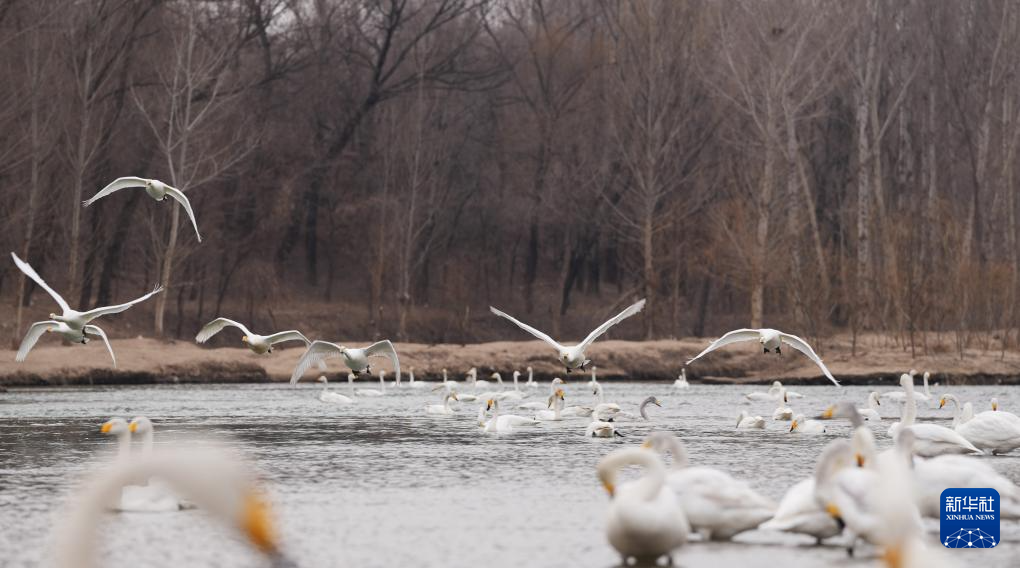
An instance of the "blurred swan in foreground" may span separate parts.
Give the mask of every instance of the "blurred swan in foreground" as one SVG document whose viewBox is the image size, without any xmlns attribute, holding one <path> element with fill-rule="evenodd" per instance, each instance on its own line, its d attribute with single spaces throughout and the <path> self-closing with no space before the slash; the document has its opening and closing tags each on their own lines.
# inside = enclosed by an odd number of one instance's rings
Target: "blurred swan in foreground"
<svg viewBox="0 0 1020 568">
<path fill-rule="evenodd" d="M 979 413 L 967 419 L 961 417 L 959 401 L 955 395 L 945 394 L 940 398 L 939 409 L 943 408 L 947 402 L 952 402 L 954 406 L 954 431 L 958 433 L 979 449 L 996 454 L 1006 453 L 1020 447 L 1020 418 L 1011 413 L 993 410 Z"/>
<path fill-rule="evenodd" d="M 323 389 L 319 396 L 319 400 L 326 403 L 339 404 L 351 404 L 355 402 L 354 399 L 345 395 L 335 392 L 329 390 L 329 385 L 327 377 L 324 375 L 318 378 L 316 381 L 323 384 Z"/>
<path fill-rule="evenodd" d="M 738 342 L 756 340 L 761 344 L 765 354 L 774 349 L 776 354 L 781 354 L 781 347 L 784 343 L 803 353 L 819 367 L 823 373 L 834 385 L 839 386 L 838 382 L 829 371 L 822 361 L 808 343 L 796 336 L 772 329 L 749 329 L 745 328 L 729 332 L 713 342 L 704 350 L 696 356 L 686 362 L 688 366 L 696 360 L 710 352 L 727 345 Z"/>
<path fill-rule="evenodd" d="M 44 333 L 55 332 L 70 342 L 85 344 L 89 341 L 88 334 L 98 336 L 104 341 L 116 368 L 116 360 L 111 346 L 104 331 L 97 326 L 89 323 L 101 316 L 120 313 L 162 291 L 162 287 L 158 286 L 151 292 L 134 300 L 122 304 L 95 308 L 84 312 L 72 309 L 66 301 L 42 279 L 28 263 L 21 260 L 16 254 L 11 252 L 12 259 L 18 268 L 41 288 L 48 293 L 61 309 L 61 315 L 49 313 L 50 320 L 36 322 L 31 325 L 22 342 L 16 355 L 16 361 L 23 362 L 38 340 Z"/>
<path fill-rule="evenodd" d="M 426 405 L 426 413 L 432 415 L 452 415 L 456 412 L 451 408 L 450 403 L 451 400 L 458 401 L 458 394 L 454 391 L 449 391 L 444 393 L 442 404 L 434 405 Z"/>
<path fill-rule="evenodd" d="M 363 348 L 349 348 L 338 344 L 320 340 L 316 340 L 311 343 L 296 365 L 290 380 L 291 384 L 297 383 L 305 372 L 310 366 L 331 358 L 341 358 L 346 366 L 357 376 L 364 372 L 371 373 L 369 358 L 385 357 L 389 359 L 394 368 L 395 376 L 400 377 L 400 366 L 398 357 L 394 347 L 389 340 L 383 340 Z"/>
<path fill-rule="evenodd" d="M 302 333 L 296 330 L 284 331 L 265 336 L 252 333 L 242 324 L 227 318 L 219 317 L 209 322 L 200 330 L 195 339 L 197 343 L 204 343 L 227 327 L 234 327 L 242 331 L 243 335 L 241 340 L 253 353 L 262 354 L 272 353 L 273 345 L 288 341 L 301 341 L 307 346 L 311 343 Z M 325 369 L 324 363 L 320 368 Z"/>
<path fill-rule="evenodd" d="M 895 439 L 902 430 L 909 428 L 913 431 L 915 437 L 913 450 L 918 456 L 929 457 L 946 454 L 956 454 L 983 453 L 957 432 L 946 427 L 930 424 L 915 424 L 917 410 L 914 395 L 914 389 L 912 377 L 908 374 L 902 374 L 900 382 L 905 394 L 905 400 L 902 409 L 901 421 L 894 423 L 888 430 L 889 436 Z"/>
<path fill-rule="evenodd" d="M 269 559 L 275 568 L 291 565 L 280 552 L 277 535 L 265 497 L 256 487 L 247 467 L 238 461 L 226 457 L 226 450 L 216 451 L 212 448 L 200 450 L 167 449 L 154 455 L 131 462 L 119 461 L 92 474 L 72 496 L 68 509 L 61 517 L 56 532 L 54 558 L 57 568 L 95 568 L 99 567 L 99 537 L 101 522 L 108 503 L 115 501 L 123 488 L 139 479 L 157 477 L 165 481 L 171 489 L 192 501 L 216 521 L 235 528 L 263 555 Z"/>
<path fill-rule="evenodd" d="M 145 484 L 132 484 L 123 486 L 118 499 L 111 499 L 109 503 L 112 509 L 119 511 L 142 512 L 168 512 L 182 509 L 181 502 L 163 484 L 160 480 L 150 479 L 137 479 L 136 482 Z M 153 446 L 153 431 L 151 422 L 146 417 L 137 417 L 130 424 L 122 418 L 113 418 L 104 423 L 100 429 L 102 434 L 115 436 L 118 444 L 118 452 L 116 462 L 125 464 L 133 461 L 130 454 L 131 439 L 132 433 L 137 432 L 143 435 L 142 459 L 151 457 Z"/>
<path fill-rule="evenodd" d="M 691 527 L 708 540 L 728 540 L 740 533 L 755 528 L 772 517 L 777 505 L 772 500 L 757 493 L 747 484 L 722 471 L 706 467 L 689 467 L 687 451 L 682 442 L 670 432 L 654 432 L 646 438 L 643 447 L 650 448 L 660 453 L 671 453 L 673 460 L 667 479 L 667 484 L 677 495 Z"/>
<path fill-rule="evenodd" d="M 583 369 L 590 361 L 585 357 L 585 352 L 597 338 L 604 334 L 613 326 L 641 311 L 646 303 L 643 299 L 624 310 L 592 331 L 585 339 L 578 344 L 573 346 L 561 345 L 546 334 L 491 306 L 490 311 L 494 314 L 509 320 L 523 330 L 545 342 L 557 351 L 558 360 L 564 365 L 566 372 L 570 373 L 573 369 Z"/>
<path fill-rule="evenodd" d="M 641 448 L 624 448 L 607 454 L 597 465 L 597 474 L 603 486 L 611 498 L 606 526 L 608 542 L 623 556 L 623 565 L 627 566 L 631 557 L 640 565 L 654 565 L 661 556 L 668 555 L 686 542 L 690 527 L 679 499 L 666 484 L 666 469 L 656 452 Z M 623 467 L 635 465 L 645 468 L 640 478 L 617 485 L 617 474 Z"/>
<path fill-rule="evenodd" d="M 752 416 L 746 411 L 742 410 L 738 416 L 736 428 L 739 429 L 765 429 L 765 420 L 760 416 Z"/>
<path fill-rule="evenodd" d="M 102 189 L 91 198 L 83 202 L 83 207 L 88 207 L 98 200 L 119 190 L 127 188 L 144 188 L 147 194 L 157 202 L 165 201 L 167 195 L 178 202 L 185 210 L 193 225 L 199 243 L 201 239 L 195 216 L 189 200 L 183 192 L 158 180 L 129 176 L 118 178 Z"/>
</svg>

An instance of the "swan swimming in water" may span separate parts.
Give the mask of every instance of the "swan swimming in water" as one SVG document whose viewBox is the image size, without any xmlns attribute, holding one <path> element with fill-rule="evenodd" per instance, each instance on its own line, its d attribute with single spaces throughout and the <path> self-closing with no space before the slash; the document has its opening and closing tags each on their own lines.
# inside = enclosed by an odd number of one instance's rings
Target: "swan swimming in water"
<svg viewBox="0 0 1020 568">
<path fill-rule="evenodd" d="M 319 400 L 326 403 L 339 404 L 351 404 L 356 401 L 352 398 L 342 394 L 330 391 L 327 377 L 324 375 L 318 378 L 316 381 L 323 384 L 323 389 L 319 395 Z M 349 382 L 353 375 L 348 375 Z"/>
<path fill-rule="evenodd" d="M 122 488 L 119 499 L 112 500 L 114 510 L 126 512 L 162 512 L 179 511 L 182 507 L 180 501 L 166 490 L 158 481 L 149 479 L 145 485 L 126 485 Z M 153 432 L 151 423 L 146 417 L 138 417 L 130 423 L 121 418 L 113 418 L 103 424 L 100 429 L 102 434 L 116 436 L 118 445 L 117 463 L 131 463 L 130 449 L 132 433 L 137 431 L 143 435 L 143 444 L 142 457 L 146 458 L 152 456 L 153 442 Z"/>
<path fill-rule="evenodd" d="M 643 400 L 639 407 L 639 413 L 642 418 L 647 421 L 649 418 L 646 412 L 646 408 L 649 404 L 653 404 L 656 406 L 661 408 L 661 404 L 659 400 L 654 396 L 650 396 Z"/>
<path fill-rule="evenodd" d="M 452 415 L 456 412 L 451 408 L 450 403 L 451 400 L 458 401 L 458 394 L 454 391 L 444 392 L 443 403 L 438 405 L 427 405 L 426 409 L 426 413 L 432 415 Z"/>
<path fill-rule="evenodd" d="M 864 421 L 881 421 L 881 417 L 878 410 L 878 407 L 881 403 L 879 393 L 874 391 L 869 394 L 867 402 L 867 408 L 859 408 L 858 411 Z"/>
<path fill-rule="evenodd" d="M 965 421 L 961 421 L 959 402 L 954 395 L 948 394 L 940 398 L 939 409 L 943 408 L 948 400 L 953 402 L 955 407 L 954 430 L 980 450 L 988 451 L 994 455 L 1009 452 L 1020 447 L 1020 417 L 1007 412 L 1000 412 L 995 410 L 982 412 Z"/>
<path fill-rule="evenodd" d="M 779 403 L 773 414 L 773 420 L 789 420 L 793 418 L 793 410 L 787 406 L 788 400 L 785 389 L 780 386 L 779 393 Z"/>
<path fill-rule="evenodd" d="M 533 369 L 530 365 L 526 369 L 528 375 L 528 379 L 524 386 L 531 388 L 538 388 L 538 383 L 534 381 L 533 375 L 534 375 Z"/>
<path fill-rule="evenodd" d="M 608 541 L 623 558 L 623 566 L 629 565 L 629 559 L 634 558 L 639 565 L 655 565 L 658 558 L 669 555 L 686 542 L 690 527 L 679 500 L 675 494 L 666 484 L 666 472 L 664 464 L 655 452 L 641 448 L 625 448 L 609 453 L 599 462 L 597 468 L 598 477 L 611 498 L 606 526 Z M 643 475 L 638 479 L 617 485 L 617 472 L 630 464 L 644 467 Z"/>
<path fill-rule="evenodd" d="M 354 394 L 361 397 L 377 397 L 385 395 L 385 371 L 381 369 L 378 373 L 379 383 L 379 389 L 355 389 Z"/>
<path fill-rule="evenodd" d="M 914 391 L 915 400 L 929 401 L 934 402 L 934 396 L 931 394 L 929 386 L 929 373 L 925 372 L 923 376 L 923 392 Z M 902 404 L 906 401 L 906 394 L 904 390 L 900 389 L 901 390 L 889 391 L 881 394 L 881 398 Z M 910 375 L 911 381 L 919 373 L 912 368 L 906 375 Z"/>
<path fill-rule="evenodd" d="M 737 342 L 756 340 L 761 344 L 765 354 L 774 349 L 776 354 L 781 354 L 781 347 L 784 343 L 803 353 L 821 369 L 823 373 L 834 385 L 839 386 L 838 382 L 832 375 L 810 345 L 800 338 L 796 336 L 772 329 L 745 329 L 733 330 L 713 342 L 704 350 L 685 364 L 688 366 L 699 358 L 716 349 Z"/>
<path fill-rule="evenodd" d="M 593 410 L 592 414 L 602 421 L 608 421 L 620 415 L 621 409 L 617 403 L 605 403 L 602 384 L 596 382 L 594 386 L 593 395 L 596 399 L 596 404 Z"/>
<path fill-rule="evenodd" d="M 822 434 L 826 432 L 825 426 L 822 422 L 815 420 L 807 420 L 803 414 L 799 414 L 792 420 L 789 432 L 795 432 L 809 434 Z"/>
<path fill-rule="evenodd" d="M 605 333 L 613 326 L 641 311 L 646 303 L 643 299 L 624 310 L 592 331 L 583 341 L 576 345 L 570 346 L 559 344 L 548 335 L 522 322 L 495 308 L 490 306 L 490 311 L 494 314 L 509 320 L 520 328 L 546 343 L 556 350 L 558 359 L 564 366 L 568 374 L 574 369 L 583 369 L 590 362 L 585 355 L 586 351 L 596 339 Z"/>
<path fill-rule="evenodd" d="M 597 376 L 597 367 L 593 365 L 591 368 L 591 378 L 588 384 L 589 388 L 593 388 L 598 385 Z"/>
<path fill-rule="evenodd" d="M 409 382 L 408 386 L 411 388 L 421 389 L 422 388 L 427 388 L 428 384 L 424 381 L 416 381 L 414 373 L 414 367 L 410 367 L 408 371 L 409 371 Z"/>
<path fill-rule="evenodd" d="M 738 416 L 736 428 L 739 429 L 765 429 L 765 420 L 760 416 L 750 416 L 746 411 L 742 410 Z"/>
<path fill-rule="evenodd" d="M 547 409 L 538 411 L 535 416 L 536 420 L 549 421 L 562 421 L 562 410 L 565 399 L 563 389 L 557 389 L 549 399 L 548 405 L 552 407 L 552 411 Z"/>
<path fill-rule="evenodd" d="M 687 451 L 682 442 L 670 432 L 654 432 L 647 437 L 643 445 L 660 453 L 670 453 L 674 459 L 667 477 L 667 484 L 676 494 L 692 529 L 701 533 L 706 540 L 728 540 L 739 533 L 756 528 L 762 523 L 772 518 L 776 507 L 776 503 L 754 491 L 748 484 L 731 476 L 726 472 L 706 467 L 689 467 Z"/>
<path fill-rule="evenodd" d="M 534 419 L 513 415 L 501 415 L 499 411 L 499 404 L 497 400 L 493 399 L 489 399 L 485 407 L 485 411 L 493 411 L 493 416 L 484 424 L 484 432 L 489 433 L 511 433 L 515 427 L 524 426 L 531 426 L 540 424 L 540 421 Z"/>
<path fill-rule="evenodd" d="M 673 388 L 677 390 L 685 390 L 690 388 L 686 375 L 686 369 L 682 367 L 681 373 L 678 378 L 674 381 Z"/>
<path fill-rule="evenodd" d="M 616 429 L 615 425 L 611 422 L 600 420 L 593 412 L 592 417 L 592 421 L 587 425 L 585 437 L 607 438 L 611 438 L 622 435 Z"/>
<path fill-rule="evenodd" d="M 915 424 L 917 408 L 914 396 L 914 389 L 912 377 L 908 374 L 903 374 L 900 381 L 905 393 L 905 400 L 902 410 L 901 421 L 894 423 L 888 430 L 889 436 L 895 439 L 902 429 L 910 428 L 914 433 L 913 452 L 922 457 L 929 457 L 945 454 L 983 453 L 957 432 L 946 427 L 930 424 Z"/>
</svg>

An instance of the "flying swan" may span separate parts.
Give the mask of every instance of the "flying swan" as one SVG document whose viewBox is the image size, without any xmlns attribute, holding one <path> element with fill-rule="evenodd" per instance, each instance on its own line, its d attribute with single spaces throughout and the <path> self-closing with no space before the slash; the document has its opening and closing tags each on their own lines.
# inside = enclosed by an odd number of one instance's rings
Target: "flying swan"
<svg viewBox="0 0 1020 568">
<path fill-rule="evenodd" d="M 91 198 L 83 202 L 83 206 L 87 207 L 98 200 L 121 189 L 136 187 L 142 187 L 151 198 L 158 202 L 164 201 L 168 195 L 183 206 L 194 227 L 198 241 L 202 241 L 198 228 L 194 213 L 189 201 L 183 192 L 158 180 L 129 176 L 119 178 L 110 183 Z"/>
<path fill-rule="evenodd" d="M 306 370 L 312 365 L 333 358 L 342 358 L 345 365 L 357 376 L 364 372 L 371 372 L 369 358 L 376 357 L 387 357 L 393 365 L 396 376 L 400 376 L 400 368 L 398 356 L 390 340 L 382 340 L 364 348 L 350 348 L 334 343 L 317 340 L 310 344 L 298 362 L 291 376 L 291 384 L 297 383 Z"/>
<path fill-rule="evenodd" d="M 709 345 L 706 349 L 693 358 L 687 361 L 687 366 L 706 354 L 726 345 L 738 342 L 756 340 L 761 344 L 765 354 L 774 349 L 776 354 L 781 354 L 781 347 L 784 343 L 803 353 L 817 365 L 834 385 L 839 386 L 839 384 L 809 344 L 796 336 L 773 329 L 749 329 L 745 328 L 729 332 Z"/>
</svg>

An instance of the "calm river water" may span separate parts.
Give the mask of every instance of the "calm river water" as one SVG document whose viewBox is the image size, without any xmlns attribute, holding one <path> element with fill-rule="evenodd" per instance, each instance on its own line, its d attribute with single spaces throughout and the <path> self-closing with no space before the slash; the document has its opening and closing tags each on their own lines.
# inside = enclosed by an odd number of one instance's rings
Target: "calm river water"
<svg viewBox="0 0 1020 568">
<path fill-rule="evenodd" d="M 388 388 L 384 397 L 361 399 L 353 406 L 332 406 L 318 401 L 318 385 L 195 385 L 17 390 L 0 395 L 0 567 L 45 566 L 53 525 L 82 475 L 111 452 L 115 441 L 98 433 L 100 424 L 110 417 L 146 415 L 156 423 L 156 441 L 205 432 L 224 434 L 257 465 L 271 495 L 288 556 L 302 567 L 611 567 L 620 562 L 603 534 L 607 497 L 594 475 L 594 464 L 611 449 L 640 443 L 643 434 L 659 429 L 675 431 L 686 442 L 692 463 L 726 469 L 778 501 L 788 487 L 810 474 L 819 450 L 826 442 L 849 431 L 845 422 L 828 422 L 829 433 L 818 436 L 788 434 L 788 422 L 770 421 L 764 431 L 734 431 L 735 419 L 741 408 L 770 418 L 774 403 L 746 403 L 741 394 L 764 387 L 697 386 L 675 393 L 671 384 L 605 383 L 605 397 L 636 413 L 636 406 L 646 395 L 659 395 L 664 408 L 648 407 L 651 420 L 620 425 L 628 437 L 598 441 L 583 437 L 587 419 L 572 419 L 502 436 L 482 435 L 476 423 L 477 403 L 462 403 L 456 417 L 429 417 L 423 407 L 439 400 L 429 389 Z M 102 530 L 105 567 L 261 566 L 261 561 L 236 535 L 211 523 L 200 510 L 176 513 L 111 515 Z M 813 547 L 811 539 L 756 531 L 739 536 L 735 543 L 690 544 L 674 557 L 682 566 L 876 566 L 874 551 L 865 549 L 852 560 L 839 545 Z M 837 397 L 864 402 L 871 387 L 796 387 L 807 398 L 790 401 L 795 411 L 815 416 Z M 1016 566 L 1020 527 L 1003 522 L 1003 545 L 993 550 L 960 552 L 960 561 L 977 560 L 985 567 Z M 952 387 L 952 392 L 984 411 L 994 395 L 1005 410 L 1020 411 L 1020 390 L 1008 387 Z M 1014 481 L 1020 481 L 1020 451 L 1011 456 L 983 457 Z M 588 404 L 592 391 L 580 381 L 567 386 L 567 404 Z M 889 403 L 881 408 L 886 421 L 874 427 L 880 445 L 890 445 L 885 432 L 899 408 Z M 920 419 L 949 424 L 950 411 L 921 408 Z M 546 400 L 549 383 L 543 383 L 527 400 Z M 937 524 L 930 541 L 937 545 Z"/>
</svg>

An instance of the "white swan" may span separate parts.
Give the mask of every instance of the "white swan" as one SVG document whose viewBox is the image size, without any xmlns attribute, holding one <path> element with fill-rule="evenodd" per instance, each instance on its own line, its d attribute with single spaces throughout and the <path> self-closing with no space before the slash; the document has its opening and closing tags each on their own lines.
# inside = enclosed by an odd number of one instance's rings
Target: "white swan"
<svg viewBox="0 0 1020 568">
<path fill-rule="evenodd" d="M 125 485 L 120 493 L 119 499 L 112 499 L 110 502 L 115 510 L 129 512 L 162 512 L 177 511 L 181 509 L 180 501 L 158 483 L 148 480 L 146 485 Z M 138 430 L 138 425 L 142 425 L 142 433 L 145 437 L 143 445 L 143 457 L 149 457 L 152 453 L 152 427 L 147 418 L 139 417 L 130 424 L 122 418 L 113 418 L 104 423 L 99 430 L 103 434 L 116 436 L 118 446 L 117 463 L 127 463 L 131 462 L 130 451 L 132 433 Z"/>
<path fill-rule="evenodd" d="M 954 430 L 933 424 L 915 424 L 916 412 L 916 403 L 914 399 L 914 390 L 912 377 L 908 374 L 903 374 L 900 381 L 905 393 L 905 401 L 903 407 L 901 421 L 893 424 L 888 431 L 889 436 L 895 439 L 901 430 L 909 427 L 913 432 L 915 437 L 913 449 L 916 454 L 923 457 L 929 457 L 946 454 L 983 453 Z"/>
<path fill-rule="evenodd" d="M 261 491 L 256 488 L 246 466 L 223 456 L 227 451 L 216 453 L 210 449 L 200 452 L 171 448 L 152 456 L 129 462 L 117 462 L 94 473 L 76 490 L 68 507 L 58 518 L 53 558 L 56 568 L 96 568 L 100 565 L 98 539 L 105 511 L 109 503 L 115 501 L 122 488 L 139 479 L 158 477 L 176 492 L 192 501 L 219 522 L 235 528 L 264 556 L 279 566 L 288 565 L 280 551 L 269 507 Z"/>
<path fill-rule="evenodd" d="M 930 401 L 934 401 L 934 398 L 930 391 L 929 384 L 929 373 L 925 372 L 923 376 L 923 392 L 918 392 L 914 391 L 915 400 Z M 881 398 L 902 404 L 906 401 L 906 396 L 905 391 L 899 390 L 882 393 Z M 912 368 L 906 375 L 910 376 L 912 382 L 918 372 Z"/>
<path fill-rule="evenodd" d="M 597 401 L 592 414 L 600 420 L 607 421 L 613 419 L 621 413 L 621 407 L 616 403 L 606 403 L 604 399 L 603 389 L 601 384 L 596 382 L 594 387 L 593 394 Z"/>
<path fill-rule="evenodd" d="M 965 421 L 960 421 L 960 411 L 959 402 L 954 395 L 946 394 L 940 398 L 939 409 L 943 408 L 948 400 L 953 402 L 955 409 L 954 430 L 965 438 L 977 448 L 995 454 L 1006 453 L 1020 447 L 1020 417 L 1007 412 L 991 411 L 982 412 Z"/>
<path fill-rule="evenodd" d="M 597 377 L 597 366 L 592 365 L 591 370 L 591 378 L 588 384 L 589 388 L 594 388 L 598 384 Z"/>
<path fill-rule="evenodd" d="M 840 385 L 808 343 L 796 336 L 772 329 L 749 329 L 745 328 L 729 332 L 709 345 L 706 349 L 693 358 L 687 361 L 688 366 L 696 360 L 708 353 L 723 346 L 737 342 L 757 340 L 763 347 L 764 353 L 768 353 L 770 349 L 781 355 L 781 347 L 784 343 L 803 353 L 819 367 L 827 378 L 835 385 Z"/>
<path fill-rule="evenodd" d="M 700 532 L 706 540 L 728 540 L 737 534 L 752 529 L 772 518 L 777 506 L 772 500 L 757 493 L 746 483 L 731 476 L 726 472 L 706 467 L 689 467 L 686 449 L 680 440 L 670 432 L 654 432 L 647 437 L 643 445 L 661 453 L 669 453 L 674 457 L 667 478 L 667 484 L 676 494 L 693 530 Z"/>
<path fill-rule="evenodd" d="M 538 388 L 538 383 L 534 381 L 534 376 L 533 368 L 529 365 L 526 369 L 528 375 L 528 379 L 524 386 L 531 388 Z"/>
<path fill-rule="evenodd" d="M 426 405 L 426 413 L 432 415 L 452 415 L 456 412 L 450 407 L 450 400 L 458 401 L 458 394 L 454 391 L 444 392 L 443 403 L 438 405 Z"/>
<path fill-rule="evenodd" d="M 745 394 L 745 398 L 750 401 L 776 401 L 779 397 L 777 393 L 782 386 L 780 381 L 774 381 L 767 392 L 754 392 Z"/>
<path fill-rule="evenodd" d="M 587 437 L 606 438 L 612 438 L 620 434 L 617 431 L 615 425 L 611 422 L 600 420 L 593 412 L 592 417 L 592 421 L 587 425 L 585 436 Z"/>
<path fill-rule="evenodd" d="M 535 401 L 536 402 L 526 402 L 518 404 L 518 408 L 522 409 L 537 410 L 545 410 L 549 408 L 549 404 Z M 564 384 L 561 378 L 555 377 L 550 384 L 550 399 L 557 394 L 557 390 L 562 392 L 561 385 Z"/>
<path fill-rule="evenodd" d="M 572 369 L 583 368 L 590 362 L 585 356 L 585 352 L 590 345 L 613 326 L 642 310 L 645 304 L 645 300 L 640 300 L 601 325 L 593 331 L 579 344 L 572 346 L 561 345 L 546 334 L 528 325 L 521 322 L 501 311 L 490 306 L 491 313 L 507 319 L 537 338 L 545 342 L 557 351 L 558 359 L 566 367 L 566 372 L 570 373 Z"/>
<path fill-rule="evenodd" d="M 1020 519 L 1020 488 L 983 461 L 972 457 L 956 455 L 945 455 L 927 459 L 914 460 L 913 471 L 916 482 L 914 488 L 917 505 L 922 515 L 933 518 L 940 518 L 941 509 L 940 504 L 942 492 L 948 488 L 992 488 L 998 491 L 1000 496 L 1000 516 L 1004 519 Z"/>
<path fill-rule="evenodd" d="M 790 407 L 786 405 L 788 402 L 785 389 L 780 386 L 779 393 L 779 403 L 773 414 L 773 420 L 782 420 L 784 421 L 793 419 L 793 411 Z"/>
<path fill-rule="evenodd" d="M 129 176 L 118 178 L 98 192 L 91 198 L 83 202 L 83 206 L 87 207 L 96 201 L 120 189 L 138 187 L 144 188 L 147 194 L 153 199 L 158 202 L 164 201 L 167 196 L 177 201 L 185 210 L 193 225 L 199 243 L 201 239 L 195 216 L 189 201 L 183 192 L 158 180 Z"/>
<path fill-rule="evenodd" d="M 825 539 L 838 535 L 842 532 L 842 527 L 820 506 L 815 498 L 815 480 L 813 476 L 801 481 L 789 488 L 780 502 L 772 518 L 758 527 L 763 530 L 772 530 L 807 535 L 816 539 L 819 545 Z"/>
<path fill-rule="evenodd" d="M 327 377 L 324 375 L 318 378 L 317 381 L 323 384 L 323 389 L 319 395 L 319 400 L 326 403 L 337 404 L 351 404 L 356 401 L 352 398 L 342 394 L 330 391 Z"/>
<path fill-rule="evenodd" d="M 409 374 L 409 381 L 408 385 L 410 388 L 414 388 L 418 389 L 427 388 L 428 384 L 424 381 L 416 381 L 414 373 L 414 367 L 410 367 L 408 370 Z"/>
<path fill-rule="evenodd" d="M 792 420 L 789 432 L 795 432 L 809 434 L 821 434 L 826 432 L 826 427 L 822 422 L 815 420 L 807 420 L 803 414 L 799 414 Z"/>
<path fill-rule="evenodd" d="M 265 336 L 252 333 L 242 324 L 227 318 L 220 317 L 211 321 L 204 326 L 195 337 L 197 343 L 204 343 L 228 326 L 238 328 L 243 334 L 241 340 L 251 351 L 257 354 L 263 354 L 272 353 L 272 346 L 286 341 L 301 341 L 307 346 L 311 343 L 302 333 L 296 330 L 288 330 Z M 324 363 L 320 368 L 325 369 Z"/>
<path fill-rule="evenodd" d="M 881 403 L 879 393 L 874 391 L 869 394 L 867 402 L 867 408 L 859 408 L 858 411 L 864 421 L 881 421 L 881 415 L 879 414 L 878 407 Z"/>
<path fill-rule="evenodd" d="M 502 401 L 520 401 L 528 395 L 519 390 L 518 385 L 518 380 L 520 373 L 514 370 L 513 375 L 514 390 L 491 393 L 484 398 L 495 398 Z M 495 372 L 490 377 L 496 381 L 501 387 L 503 384 L 502 378 L 499 372 Z"/>
<path fill-rule="evenodd" d="M 681 373 L 678 378 L 674 381 L 673 388 L 677 390 L 682 390 L 689 389 L 690 386 L 687 380 L 685 368 L 682 368 Z"/>
<path fill-rule="evenodd" d="M 20 346 L 15 360 L 22 363 L 43 333 L 55 332 L 72 343 L 86 344 L 89 340 L 88 333 L 98 336 L 104 341 L 116 368 L 116 361 L 112 348 L 104 331 L 96 325 L 89 323 L 101 316 L 120 313 L 162 291 L 162 287 L 158 286 L 151 292 L 141 297 L 123 304 L 101 307 L 82 312 L 70 308 L 69 304 L 39 276 L 33 268 L 12 252 L 11 255 L 14 262 L 21 271 L 51 296 L 61 309 L 61 315 L 49 313 L 50 320 L 36 322 L 31 325 Z"/>
<path fill-rule="evenodd" d="M 666 484 L 666 470 L 660 458 L 650 450 L 638 448 L 626 448 L 609 453 L 598 463 L 597 475 L 611 498 L 606 526 L 608 542 L 623 556 L 623 566 L 627 565 L 630 558 L 636 559 L 639 565 L 654 565 L 660 556 L 668 555 L 686 542 L 690 527 L 679 500 L 675 494 Z M 617 486 L 617 472 L 627 465 L 639 465 L 645 469 L 641 478 Z"/>
<path fill-rule="evenodd" d="M 742 410 L 738 416 L 736 428 L 739 429 L 765 429 L 765 420 L 760 416 L 750 416 L 746 411 Z"/>
<path fill-rule="evenodd" d="M 357 389 L 353 392 L 358 396 L 363 397 L 377 397 L 385 395 L 385 371 L 379 370 L 378 375 L 380 385 L 379 389 Z"/>
<path fill-rule="evenodd" d="M 455 381 L 449 380 L 448 376 L 448 372 L 446 368 L 443 368 L 441 372 L 442 374 L 442 385 L 447 389 L 456 389 L 459 384 Z"/>
<path fill-rule="evenodd" d="M 531 426 L 540 424 L 540 421 L 534 419 L 513 415 L 501 415 L 499 411 L 499 404 L 497 400 L 493 399 L 489 399 L 486 404 L 485 411 L 492 411 L 492 418 L 487 421 L 484 426 L 484 432 L 489 433 L 511 433 L 515 427 L 524 426 Z"/>
<path fill-rule="evenodd" d="M 396 376 L 400 377 L 400 368 L 399 359 L 392 343 L 388 340 L 379 341 L 364 348 L 350 348 L 334 343 L 317 340 L 312 342 L 299 360 L 291 376 L 291 384 L 296 383 L 310 366 L 326 359 L 337 358 L 342 358 L 343 362 L 356 376 L 363 372 L 370 372 L 369 358 L 378 357 L 386 357 L 391 361 Z"/>
<path fill-rule="evenodd" d="M 552 406 L 552 410 L 545 409 L 537 411 L 535 418 L 542 421 L 562 421 L 562 411 L 565 399 L 563 389 L 557 389 L 549 399 L 548 406 Z"/>
<path fill-rule="evenodd" d="M 642 418 L 649 421 L 649 418 L 646 412 L 646 408 L 649 404 L 653 404 L 661 408 L 661 402 L 654 396 L 650 396 L 645 399 L 642 402 L 639 406 L 639 413 Z"/>
</svg>

